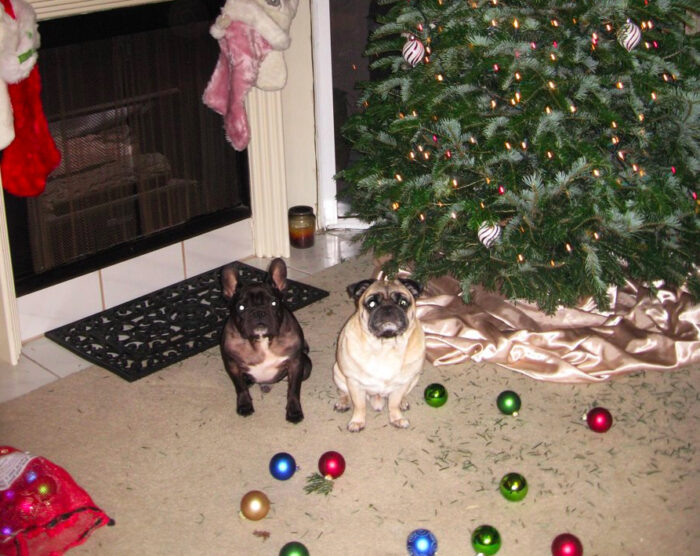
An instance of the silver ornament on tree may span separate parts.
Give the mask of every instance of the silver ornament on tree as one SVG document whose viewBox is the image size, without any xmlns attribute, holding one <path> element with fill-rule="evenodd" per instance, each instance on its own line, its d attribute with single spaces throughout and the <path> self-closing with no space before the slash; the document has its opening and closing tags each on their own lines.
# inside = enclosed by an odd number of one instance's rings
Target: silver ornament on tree
<svg viewBox="0 0 700 556">
<path fill-rule="evenodd" d="M 425 56 L 425 47 L 421 41 L 411 34 L 403 47 L 402 53 L 405 60 L 414 68 Z"/>
<path fill-rule="evenodd" d="M 627 51 L 631 51 L 639 44 L 642 35 L 640 27 L 628 19 L 617 34 L 617 40 Z"/>
<path fill-rule="evenodd" d="M 480 226 L 477 233 L 479 240 L 486 248 L 490 248 L 501 236 L 501 227 L 497 224 L 491 224 L 490 222 L 484 221 Z"/>
</svg>

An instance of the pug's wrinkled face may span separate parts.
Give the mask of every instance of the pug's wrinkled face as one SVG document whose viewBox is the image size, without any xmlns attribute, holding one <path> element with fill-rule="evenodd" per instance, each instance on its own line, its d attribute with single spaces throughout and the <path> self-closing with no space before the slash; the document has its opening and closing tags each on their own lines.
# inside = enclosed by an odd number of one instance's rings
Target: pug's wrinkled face
<svg viewBox="0 0 700 556">
<path fill-rule="evenodd" d="M 415 298 L 421 293 L 421 287 L 416 281 L 402 279 L 391 282 L 375 280 L 364 280 L 348 287 L 348 291 L 357 301 L 363 326 L 371 335 L 381 339 L 394 338 L 401 335 L 409 329 L 411 323 L 415 321 Z"/>
</svg>

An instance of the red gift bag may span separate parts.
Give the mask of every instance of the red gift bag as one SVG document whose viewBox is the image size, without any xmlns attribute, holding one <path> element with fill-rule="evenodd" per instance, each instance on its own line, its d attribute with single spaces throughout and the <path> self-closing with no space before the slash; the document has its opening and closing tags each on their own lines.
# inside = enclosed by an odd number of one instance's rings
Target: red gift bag
<svg viewBox="0 0 700 556">
<path fill-rule="evenodd" d="M 93 531 L 105 525 L 114 525 L 113 521 L 93 502 L 91 498 L 72 478 L 64 469 L 48 460 L 7 446 L 0 446 L 0 556 L 46 556 L 60 555 L 69 549 L 85 542 Z"/>
</svg>

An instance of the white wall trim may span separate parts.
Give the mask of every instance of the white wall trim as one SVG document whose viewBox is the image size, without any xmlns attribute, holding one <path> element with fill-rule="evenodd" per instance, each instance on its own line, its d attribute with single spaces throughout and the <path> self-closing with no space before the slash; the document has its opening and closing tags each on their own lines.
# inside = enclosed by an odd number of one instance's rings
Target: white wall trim
<svg viewBox="0 0 700 556">
<path fill-rule="evenodd" d="M 334 227 L 338 221 L 338 212 L 336 198 L 336 183 L 333 177 L 336 172 L 333 100 L 332 56 L 329 0 L 316 0 L 311 3 L 315 114 L 316 126 L 316 138 L 319 220 L 319 226 L 323 229 Z"/>
</svg>

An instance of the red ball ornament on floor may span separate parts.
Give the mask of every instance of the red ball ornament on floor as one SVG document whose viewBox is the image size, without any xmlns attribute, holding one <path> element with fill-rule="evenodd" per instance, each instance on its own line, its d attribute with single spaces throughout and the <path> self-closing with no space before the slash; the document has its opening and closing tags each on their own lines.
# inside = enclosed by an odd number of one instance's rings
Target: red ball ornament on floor
<svg viewBox="0 0 700 556">
<path fill-rule="evenodd" d="M 603 433 L 607 431 L 611 428 L 613 421 L 612 415 L 610 413 L 607 409 L 600 407 L 596 407 L 591 409 L 586 416 L 586 420 L 590 429 L 594 431 L 594 432 Z"/>
<path fill-rule="evenodd" d="M 326 478 L 335 479 L 341 476 L 344 472 L 346 465 L 345 461 L 342 455 L 335 451 L 327 451 L 319 458 L 318 467 L 320 474 Z"/>
<path fill-rule="evenodd" d="M 564 533 L 559 535 L 553 540 L 551 548 L 553 556 L 583 556 L 583 547 L 579 539 L 575 535 L 568 533 Z"/>
</svg>

